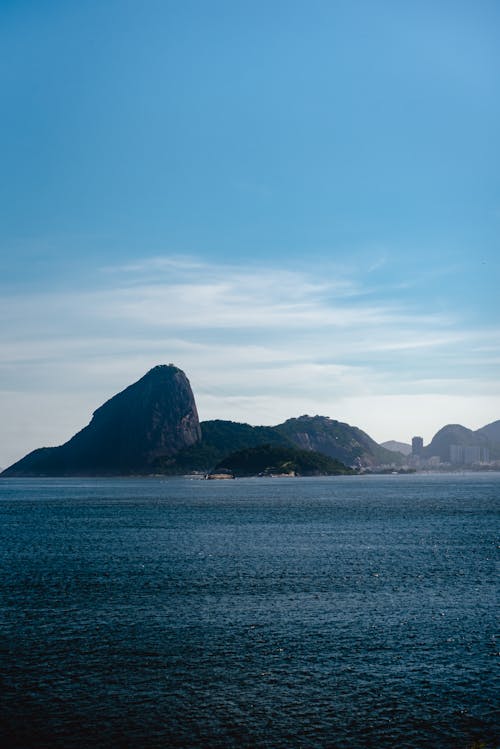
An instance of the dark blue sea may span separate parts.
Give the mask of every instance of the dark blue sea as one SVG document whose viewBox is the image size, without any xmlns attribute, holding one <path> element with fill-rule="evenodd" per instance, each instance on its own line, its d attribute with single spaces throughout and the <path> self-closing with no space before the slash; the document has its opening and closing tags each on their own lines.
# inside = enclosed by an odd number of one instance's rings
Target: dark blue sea
<svg viewBox="0 0 500 749">
<path fill-rule="evenodd" d="M 0 742 L 3 747 L 33 749 L 138 748 L 310 748 L 487 749 L 499 746 L 495 569 L 500 498 L 500 473 L 210 481 L 182 479 L 58 480 L 0 479 Z"/>
</svg>

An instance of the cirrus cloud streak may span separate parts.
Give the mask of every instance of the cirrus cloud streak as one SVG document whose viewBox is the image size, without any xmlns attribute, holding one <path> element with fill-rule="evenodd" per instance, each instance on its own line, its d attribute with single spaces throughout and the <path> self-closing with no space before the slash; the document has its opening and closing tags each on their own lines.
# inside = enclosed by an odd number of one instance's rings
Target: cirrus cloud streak
<svg viewBox="0 0 500 749">
<path fill-rule="evenodd" d="M 355 417 L 360 428 L 368 428 L 362 414 L 380 413 L 377 403 L 398 403 L 398 409 L 389 408 L 373 427 L 375 439 L 402 438 L 400 404 L 406 403 L 408 432 L 423 432 L 429 439 L 436 422 L 436 399 L 453 395 L 454 403 L 467 402 L 464 413 L 471 413 L 470 397 L 482 398 L 478 419 L 500 408 L 499 390 L 493 372 L 497 357 L 498 331 L 469 329 L 458 315 L 429 310 L 422 314 L 414 297 L 402 303 L 399 296 L 388 302 L 387 289 L 379 297 L 369 278 L 333 268 L 323 275 L 269 267 L 217 265 L 175 255 L 104 269 L 94 288 L 77 287 L 49 293 L 4 297 L 0 304 L 3 323 L 0 385 L 4 402 L 3 443 L 10 446 L 0 458 L 3 465 L 38 445 L 43 428 L 39 424 L 14 435 L 8 426 L 14 404 L 21 416 L 34 398 L 52 403 L 60 395 L 61 413 L 56 409 L 45 442 L 62 442 L 85 423 L 95 407 L 158 363 L 173 361 L 190 376 L 202 418 L 222 417 L 271 424 L 303 412 L 320 412 L 346 421 Z M 67 405 L 72 395 L 76 404 L 73 419 Z M 427 392 L 433 413 L 421 407 Z M 363 404 L 363 411 L 352 404 Z"/>
</svg>

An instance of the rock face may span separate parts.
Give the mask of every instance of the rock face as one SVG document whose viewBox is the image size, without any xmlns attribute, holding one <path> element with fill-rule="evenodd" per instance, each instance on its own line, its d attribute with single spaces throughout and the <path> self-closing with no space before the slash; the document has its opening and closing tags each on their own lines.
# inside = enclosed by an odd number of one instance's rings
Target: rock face
<svg viewBox="0 0 500 749">
<path fill-rule="evenodd" d="M 312 416 L 305 415 L 298 418 L 293 418 L 274 428 L 278 431 L 301 449 L 312 450 L 336 459 L 349 466 L 359 465 L 370 466 L 381 464 L 394 464 L 402 462 L 402 456 L 384 449 L 360 429 L 324 416 Z"/>
<path fill-rule="evenodd" d="M 95 411 L 91 423 L 62 446 L 35 450 L 5 471 L 4 476 L 38 476 L 142 474 L 154 472 L 156 461 L 163 459 L 170 460 L 181 450 L 197 443 L 202 437 L 194 398 L 188 379 L 182 371 L 172 365 L 160 365 L 152 369 L 141 379 L 113 397 Z"/>
</svg>

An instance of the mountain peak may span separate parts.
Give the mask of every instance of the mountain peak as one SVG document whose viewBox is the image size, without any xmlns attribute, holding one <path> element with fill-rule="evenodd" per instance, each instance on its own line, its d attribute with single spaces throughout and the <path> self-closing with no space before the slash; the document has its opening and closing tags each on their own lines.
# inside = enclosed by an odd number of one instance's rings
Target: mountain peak
<svg viewBox="0 0 500 749">
<path fill-rule="evenodd" d="M 112 397 L 96 410 L 90 423 L 65 444 L 55 448 L 40 448 L 6 470 L 5 475 L 93 475 L 154 472 L 157 459 L 170 459 L 183 449 L 197 443 L 201 438 L 201 431 L 195 402 L 189 381 L 183 371 L 172 365 L 158 365 L 150 370 L 139 380 Z"/>
<path fill-rule="evenodd" d="M 296 418 L 292 418 L 277 426 L 276 430 L 300 448 L 315 451 L 336 459 L 348 465 L 358 464 L 369 465 L 398 462 L 399 458 L 394 454 L 381 447 L 365 433 L 357 427 L 320 415 L 310 416 L 306 414 Z"/>
</svg>

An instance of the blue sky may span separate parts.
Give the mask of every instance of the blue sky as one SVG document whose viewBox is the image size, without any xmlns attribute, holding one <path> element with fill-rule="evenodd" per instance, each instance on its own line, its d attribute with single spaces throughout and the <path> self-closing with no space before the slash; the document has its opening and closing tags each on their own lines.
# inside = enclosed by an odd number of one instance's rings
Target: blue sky
<svg viewBox="0 0 500 749">
<path fill-rule="evenodd" d="M 344 0 L 298 2 L 103 1 L 76 2 L 4 0 L 0 3 L 1 164 L 0 181 L 0 466 L 38 446 L 61 443 L 88 422 L 95 407 L 158 363 L 173 362 L 189 374 L 202 419 L 217 417 L 271 424 L 302 413 L 321 413 L 361 427 L 379 441 L 422 435 L 427 443 L 438 428 L 452 421 L 476 428 L 500 417 L 499 356 L 499 260 L 500 6 L 496 0 L 419 2 Z"/>
</svg>

